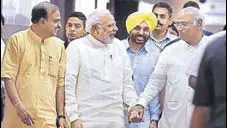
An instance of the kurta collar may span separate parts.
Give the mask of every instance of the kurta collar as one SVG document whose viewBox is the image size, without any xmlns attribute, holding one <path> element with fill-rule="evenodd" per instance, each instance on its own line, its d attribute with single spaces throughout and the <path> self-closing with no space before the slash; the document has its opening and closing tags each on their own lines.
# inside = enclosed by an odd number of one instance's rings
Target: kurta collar
<svg viewBox="0 0 227 128">
<path fill-rule="evenodd" d="M 33 31 L 31 27 L 28 29 L 28 32 L 31 38 L 37 42 L 38 43 L 43 43 L 44 44 L 48 42 L 48 40 L 49 40 L 53 37 L 50 37 L 43 40 L 45 41 L 42 41 L 41 37 L 40 37 Z"/>
<path fill-rule="evenodd" d="M 42 42 L 42 39 L 33 31 L 31 27 L 28 29 L 28 32 L 31 38 L 40 43 Z"/>
</svg>

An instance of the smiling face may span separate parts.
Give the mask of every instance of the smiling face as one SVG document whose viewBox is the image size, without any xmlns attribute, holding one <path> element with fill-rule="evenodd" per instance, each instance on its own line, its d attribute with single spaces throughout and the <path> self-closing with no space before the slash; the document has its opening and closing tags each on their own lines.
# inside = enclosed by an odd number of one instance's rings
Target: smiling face
<svg viewBox="0 0 227 128">
<path fill-rule="evenodd" d="M 145 22 L 143 22 L 135 26 L 134 29 L 132 29 L 129 36 L 130 36 L 130 41 L 131 43 L 142 44 L 146 43 L 146 42 L 149 38 L 150 32 L 148 24 Z"/>
<path fill-rule="evenodd" d="M 65 24 L 66 34 L 67 39 L 71 40 L 70 41 L 83 36 L 85 33 L 84 25 L 84 21 L 79 19 L 80 18 L 74 17 L 70 17 L 67 21 L 66 26 Z"/>
</svg>

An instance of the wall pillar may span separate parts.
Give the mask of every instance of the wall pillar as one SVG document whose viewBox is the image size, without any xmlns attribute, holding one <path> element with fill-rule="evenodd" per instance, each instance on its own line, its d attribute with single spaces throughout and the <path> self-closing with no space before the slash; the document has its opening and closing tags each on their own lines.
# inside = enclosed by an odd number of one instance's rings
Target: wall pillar
<svg viewBox="0 0 227 128">
<path fill-rule="evenodd" d="M 120 39 L 125 39 L 128 35 L 127 30 L 126 32 L 126 27 L 125 23 L 128 16 L 130 14 L 138 10 L 138 3 L 137 1 L 129 0 L 115 0 L 115 5 L 114 3 L 115 9 L 114 7 L 115 11 L 114 14 L 117 25 L 119 30 L 118 31 L 116 37 Z"/>
</svg>

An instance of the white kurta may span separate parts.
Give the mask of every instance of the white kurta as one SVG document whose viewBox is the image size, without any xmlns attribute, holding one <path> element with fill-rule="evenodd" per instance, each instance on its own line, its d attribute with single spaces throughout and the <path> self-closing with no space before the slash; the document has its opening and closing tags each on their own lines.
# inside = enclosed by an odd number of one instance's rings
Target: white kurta
<svg viewBox="0 0 227 128">
<path fill-rule="evenodd" d="M 161 54 L 156 67 L 145 90 L 141 95 L 138 104 L 144 105 L 152 101 L 162 88 L 166 85 L 165 99 L 164 104 L 164 108 L 162 116 L 159 122 L 159 128 L 189 128 L 190 121 L 192 113 L 193 108 L 192 101 L 194 91 L 188 84 L 188 78 L 185 73 L 188 65 L 195 50 L 195 48 L 189 45 L 183 41 L 179 41 L 166 48 Z"/>
<path fill-rule="evenodd" d="M 197 77 L 199 70 L 200 65 L 205 49 L 209 43 L 210 44 L 214 40 L 220 37 L 224 34 L 226 34 L 226 31 L 222 31 L 220 32 L 219 32 L 215 34 L 208 37 L 204 37 L 200 42 L 200 44 L 196 51 L 195 52 L 193 56 L 189 66 L 188 67 L 186 71 L 186 73 L 189 77 L 189 75 L 193 75 L 193 76 Z"/>
<path fill-rule="evenodd" d="M 137 97 L 136 92 L 133 86 L 132 76 L 132 72 L 129 59 L 124 47 L 123 43 L 116 39 L 112 42 L 114 43 L 105 45 L 101 43 L 94 38 L 90 35 L 76 40 L 70 43 L 67 49 L 67 61 L 65 83 L 65 89 L 66 111 L 71 121 L 78 119 L 85 121 L 85 128 L 125 128 L 124 117 L 123 103 L 124 103 L 130 106 L 134 105 Z"/>
</svg>

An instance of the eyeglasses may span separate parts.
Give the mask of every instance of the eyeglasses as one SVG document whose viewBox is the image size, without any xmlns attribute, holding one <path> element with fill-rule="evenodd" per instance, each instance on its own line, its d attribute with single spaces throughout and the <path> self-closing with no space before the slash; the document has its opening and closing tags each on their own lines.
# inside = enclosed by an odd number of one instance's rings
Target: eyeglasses
<svg viewBox="0 0 227 128">
<path fill-rule="evenodd" d="M 178 28 L 181 27 L 185 28 L 189 27 L 189 25 L 193 24 L 193 22 L 189 22 L 185 21 L 183 22 L 175 22 L 175 26 Z"/>
</svg>

